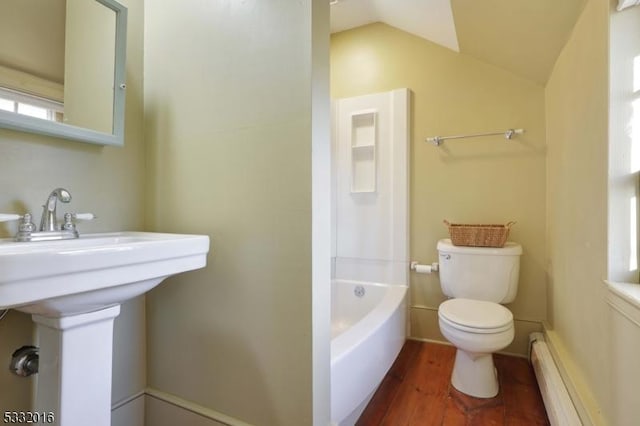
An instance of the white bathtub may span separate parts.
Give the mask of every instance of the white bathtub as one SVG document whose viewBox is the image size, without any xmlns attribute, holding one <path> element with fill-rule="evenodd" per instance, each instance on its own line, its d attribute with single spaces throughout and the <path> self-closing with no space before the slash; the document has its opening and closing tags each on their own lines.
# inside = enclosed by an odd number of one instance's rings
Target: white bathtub
<svg viewBox="0 0 640 426">
<path fill-rule="evenodd" d="M 360 415 L 397 356 L 405 340 L 406 332 L 406 286 L 381 284 L 342 280 L 334 280 L 332 284 L 332 298 L 331 325 L 332 331 L 331 354 L 331 417 L 333 422 L 341 426 L 352 426 Z M 356 295 L 360 290 L 364 290 L 364 295 L 360 296 Z"/>
</svg>

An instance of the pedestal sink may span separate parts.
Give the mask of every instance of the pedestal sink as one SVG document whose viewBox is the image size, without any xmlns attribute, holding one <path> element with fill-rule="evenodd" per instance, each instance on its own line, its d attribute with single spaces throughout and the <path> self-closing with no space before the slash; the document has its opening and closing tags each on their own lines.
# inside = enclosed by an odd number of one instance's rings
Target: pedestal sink
<svg viewBox="0 0 640 426">
<path fill-rule="evenodd" d="M 31 314 L 39 335 L 40 357 L 37 389 L 34 409 L 42 417 L 55 418 L 54 424 L 61 426 L 110 426 L 112 349 L 113 320 L 120 313 L 120 303 L 146 292 L 171 275 L 204 267 L 209 246 L 208 236 L 133 232 L 118 233 L 88 234 L 72 240 L 18 243 L 11 240 L 0 240 L 0 309 L 10 308 Z"/>
</svg>

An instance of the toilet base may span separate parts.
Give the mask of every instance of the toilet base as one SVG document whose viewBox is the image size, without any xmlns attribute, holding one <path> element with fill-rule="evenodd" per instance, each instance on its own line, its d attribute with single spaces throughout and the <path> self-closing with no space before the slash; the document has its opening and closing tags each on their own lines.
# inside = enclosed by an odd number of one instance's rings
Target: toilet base
<svg viewBox="0 0 640 426">
<path fill-rule="evenodd" d="M 470 396 L 481 398 L 491 398 L 497 396 L 499 389 L 499 385 L 496 371 L 491 353 L 480 354 L 467 352 L 458 348 L 456 352 L 455 362 L 452 374 L 451 381 L 452 385 L 459 391 Z"/>
</svg>

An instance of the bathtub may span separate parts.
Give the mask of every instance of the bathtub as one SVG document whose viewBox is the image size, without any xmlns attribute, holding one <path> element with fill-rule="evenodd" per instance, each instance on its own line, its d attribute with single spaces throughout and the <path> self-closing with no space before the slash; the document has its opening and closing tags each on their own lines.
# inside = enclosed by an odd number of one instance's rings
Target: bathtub
<svg viewBox="0 0 640 426">
<path fill-rule="evenodd" d="M 397 356 L 405 340 L 406 332 L 406 299 L 407 287 L 402 285 L 391 285 L 343 280 L 334 280 L 332 284 L 331 329 L 331 416 L 333 424 L 344 426 L 352 426 L 358 418 L 368 403 Z"/>
</svg>

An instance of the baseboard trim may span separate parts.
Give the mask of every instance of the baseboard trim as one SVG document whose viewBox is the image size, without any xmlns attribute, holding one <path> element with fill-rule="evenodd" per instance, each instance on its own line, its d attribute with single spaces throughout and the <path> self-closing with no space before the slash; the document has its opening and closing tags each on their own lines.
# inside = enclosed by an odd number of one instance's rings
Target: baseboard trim
<svg viewBox="0 0 640 426">
<path fill-rule="evenodd" d="M 187 400 L 181 398 L 175 395 L 152 388 L 146 388 L 145 393 L 148 396 L 162 401 L 203 417 L 209 419 L 222 423 L 229 426 L 253 426 L 249 424 L 237 419 Z"/>
<path fill-rule="evenodd" d="M 128 397 L 122 399 L 112 404 L 111 410 L 114 411 L 131 402 L 135 400 L 140 397 L 145 395 L 145 390 L 142 390 Z"/>
<path fill-rule="evenodd" d="M 407 340 L 411 340 L 420 342 L 424 342 L 438 344 L 442 345 L 453 346 L 450 342 L 446 341 L 439 340 L 433 339 L 409 336 L 408 335 Z M 519 353 L 515 353 L 503 351 L 500 351 L 496 353 L 498 353 L 504 355 L 512 356 L 522 358 L 526 358 L 528 357 L 524 355 Z"/>
<path fill-rule="evenodd" d="M 450 342 L 434 339 L 417 337 L 413 336 L 407 336 L 407 340 L 410 340 L 422 342 L 427 342 L 431 343 L 442 344 L 452 346 Z"/>
<path fill-rule="evenodd" d="M 586 384 L 586 381 L 565 349 L 560 338 L 555 331 L 551 329 L 548 323 L 543 322 L 543 333 L 550 352 L 577 412 L 584 426 L 601 426 L 606 425 L 596 400 Z"/>
</svg>

